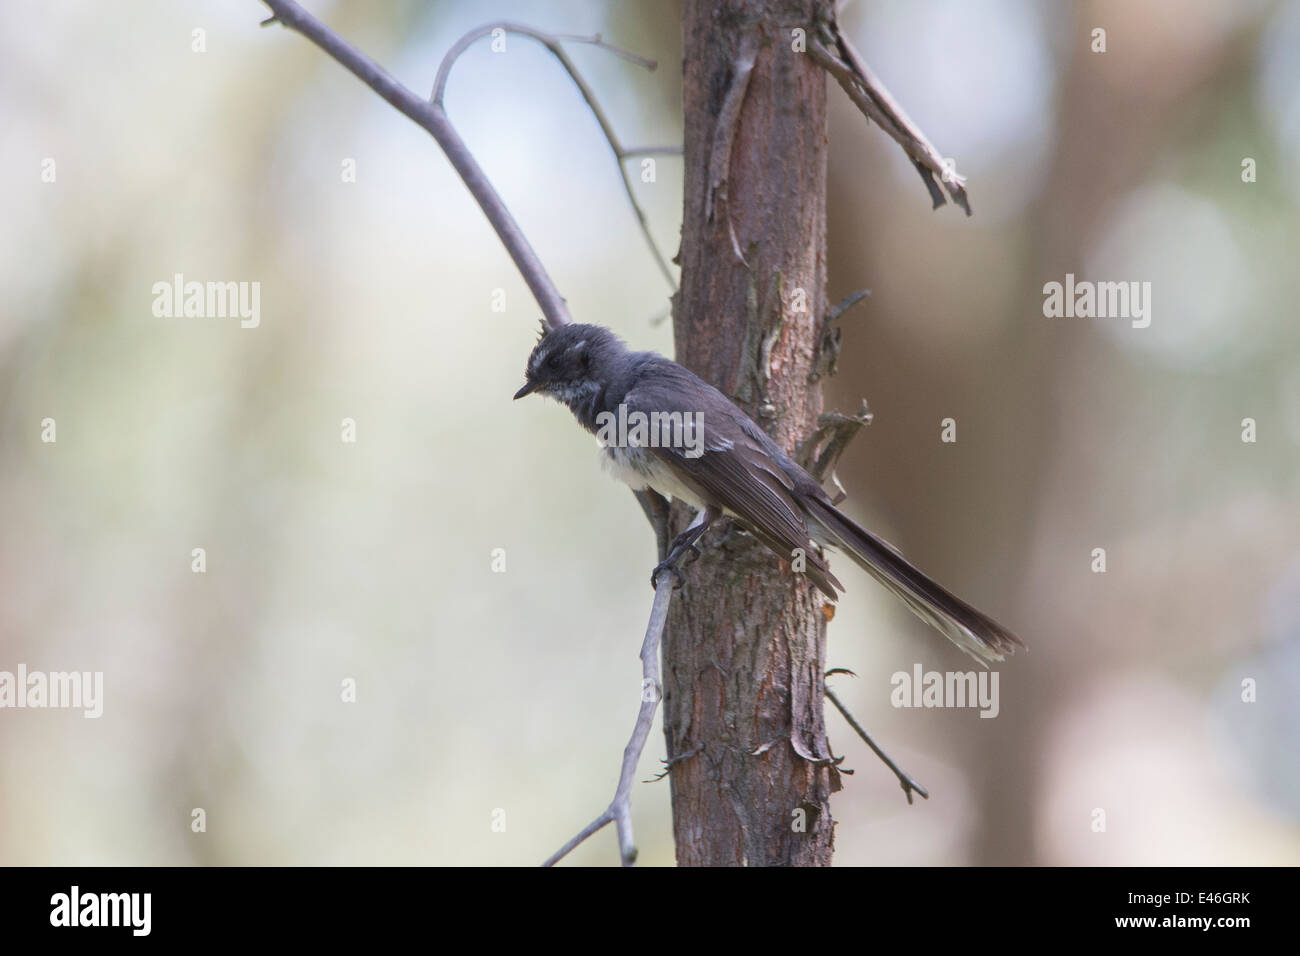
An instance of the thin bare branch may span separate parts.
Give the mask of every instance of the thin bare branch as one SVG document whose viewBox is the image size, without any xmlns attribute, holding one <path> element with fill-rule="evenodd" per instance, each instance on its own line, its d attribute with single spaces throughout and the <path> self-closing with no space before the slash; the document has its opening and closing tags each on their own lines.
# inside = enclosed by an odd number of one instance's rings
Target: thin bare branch
<svg viewBox="0 0 1300 956">
<path fill-rule="evenodd" d="M 499 21 L 478 27 L 461 37 L 450 49 L 440 64 L 431 96 L 432 103 L 442 109 L 446 84 L 453 65 L 469 46 L 478 40 L 492 35 L 498 31 L 528 37 L 543 45 L 560 63 L 573 81 L 601 129 L 615 156 L 624 189 L 650 251 L 667 282 L 675 290 L 677 285 L 667 259 L 653 238 L 647 218 L 635 195 L 624 161 L 635 156 L 649 155 L 647 150 L 629 151 L 624 149 L 607 115 L 597 100 L 594 92 L 582 76 L 562 46 L 562 42 L 574 42 L 595 46 L 650 70 L 656 69 L 656 63 L 604 42 L 599 34 L 592 36 L 557 35 L 547 33 L 530 26 L 509 21 Z"/>
<path fill-rule="evenodd" d="M 345 41 L 293 0 L 262 0 L 274 13 L 262 25 L 277 23 L 300 34 L 318 46 L 399 111 L 429 133 L 445 153 L 497 233 L 542 310 L 549 326 L 556 327 L 572 322 L 566 303 L 503 201 L 440 106 L 426 101 L 404 86 L 372 60 Z"/>
<path fill-rule="evenodd" d="M 836 21 L 832 19 L 817 25 L 820 35 L 810 38 L 808 51 L 815 61 L 832 75 L 867 118 L 875 122 L 900 145 L 913 161 L 929 191 L 935 208 L 944 204 L 944 197 L 935 181 L 936 177 L 953 201 L 970 216 L 971 210 L 963 178 L 957 174 L 953 164 L 942 156 L 869 68 L 853 46 L 841 32 Z"/>
<path fill-rule="evenodd" d="M 909 805 L 913 804 L 912 793 L 918 793 L 923 799 L 928 799 L 928 792 L 895 764 L 874 741 L 869 734 L 857 721 L 830 687 L 825 687 L 825 695 L 839 711 L 851 728 L 857 733 L 896 776 L 906 796 Z M 837 673 L 852 673 L 841 669 L 836 669 L 828 672 L 827 676 Z"/>
<path fill-rule="evenodd" d="M 552 866 L 592 835 L 612 821 L 616 825 L 622 865 L 633 866 L 637 856 L 630 814 L 630 797 L 636 774 L 636 768 L 645 746 L 662 692 L 659 650 L 675 580 L 672 570 L 667 568 L 657 573 L 655 595 L 640 654 L 643 675 L 641 705 L 631 738 L 625 748 L 616 792 L 609 806 L 594 820 L 544 863 L 544 867 Z"/>
<path fill-rule="evenodd" d="M 671 155 L 680 156 L 684 153 L 682 146 L 648 146 L 623 149 L 622 158 L 633 158 L 645 156 L 664 155 Z"/>
</svg>

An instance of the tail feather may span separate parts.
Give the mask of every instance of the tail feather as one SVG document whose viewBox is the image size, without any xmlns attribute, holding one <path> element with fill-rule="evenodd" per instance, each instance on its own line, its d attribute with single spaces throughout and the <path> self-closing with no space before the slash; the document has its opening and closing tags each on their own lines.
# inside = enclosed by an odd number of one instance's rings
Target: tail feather
<svg viewBox="0 0 1300 956">
<path fill-rule="evenodd" d="M 808 505 L 811 516 L 827 533 L 830 543 L 837 544 L 874 578 L 902 599 L 915 614 L 942 633 L 969 655 L 987 666 L 988 661 L 1003 661 L 1006 655 L 1025 645 L 1014 634 L 954 595 L 913 566 L 888 545 L 845 516 L 828 502 L 814 500 Z"/>
</svg>

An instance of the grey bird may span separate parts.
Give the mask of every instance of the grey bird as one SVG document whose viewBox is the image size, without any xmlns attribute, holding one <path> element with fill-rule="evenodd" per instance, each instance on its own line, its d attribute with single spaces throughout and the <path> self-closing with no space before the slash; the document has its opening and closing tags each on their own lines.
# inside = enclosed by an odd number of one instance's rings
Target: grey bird
<svg viewBox="0 0 1300 956">
<path fill-rule="evenodd" d="M 910 565 L 897 551 L 839 511 L 817 481 L 780 449 L 732 400 L 684 367 L 651 351 L 632 351 L 610 330 L 590 324 L 572 324 L 542 333 L 527 362 L 525 383 L 514 396 L 516 400 L 536 391 L 566 404 L 583 427 L 599 437 L 604 467 L 635 490 L 652 489 L 667 498 L 677 497 L 701 510 L 696 521 L 674 540 L 666 560 L 654 570 L 670 569 L 677 575 L 677 563 L 713 522 L 726 515 L 788 562 L 801 557 L 808 577 L 833 603 L 844 589 L 827 564 L 819 545 L 839 548 L 928 623 L 981 663 L 1002 660 L 1023 643 L 1012 633 Z M 617 430 L 619 422 L 651 423 L 651 427 Z"/>
</svg>

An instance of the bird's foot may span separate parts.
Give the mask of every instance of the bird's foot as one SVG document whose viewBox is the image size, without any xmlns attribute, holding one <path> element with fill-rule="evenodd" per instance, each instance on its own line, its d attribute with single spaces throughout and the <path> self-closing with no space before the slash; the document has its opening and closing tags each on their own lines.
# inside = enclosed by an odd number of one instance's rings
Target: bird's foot
<svg viewBox="0 0 1300 956">
<path fill-rule="evenodd" d="M 656 566 L 652 571 L 650 581 L 652 589 L 657 589 L 658 582 L 658 578 L 661 572 L 666 571 L 671 572 L 675 579 L 673 589 L 677 590 L 684 586 L 685 578 L 681 570 L 677 568 L 675 560 L 666 560 Z"/>
</svg>

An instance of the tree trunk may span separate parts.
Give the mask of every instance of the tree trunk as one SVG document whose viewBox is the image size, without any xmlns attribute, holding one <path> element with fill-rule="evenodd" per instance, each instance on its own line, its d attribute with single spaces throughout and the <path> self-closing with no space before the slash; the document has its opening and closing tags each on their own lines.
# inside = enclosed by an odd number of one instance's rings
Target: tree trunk
<svg viewBox="0 0 1300 956">
<path fill-rule="evenodd" d="M 817 364 L 825 313 L 826 77 L 808 55 L 794 50 L 796 28 L 811 33 L 815 19 L 829 16 L 828 4 L 813 0 L 686 0 L 684 18 L 685 204 L 680 255 L 683 280 L 674 308 L 676 358 L 736 400 L 788 452 L 814 430 L 821 407 L 820 387 L 809 380 Z M 830 763 L 823 714 L 826 617 L 818 591 L 763 546 L 724 521 L 709 532 L 671 611 L 664 647 L 664 723 L 669 760 L 677 859 L 680 865 L 829 865 L 834 844 L 829 795 L 839 788 L 838 774 Z M 679 507 L 673 515 L 676 532 L 690 519 Z"/>
</svg>

